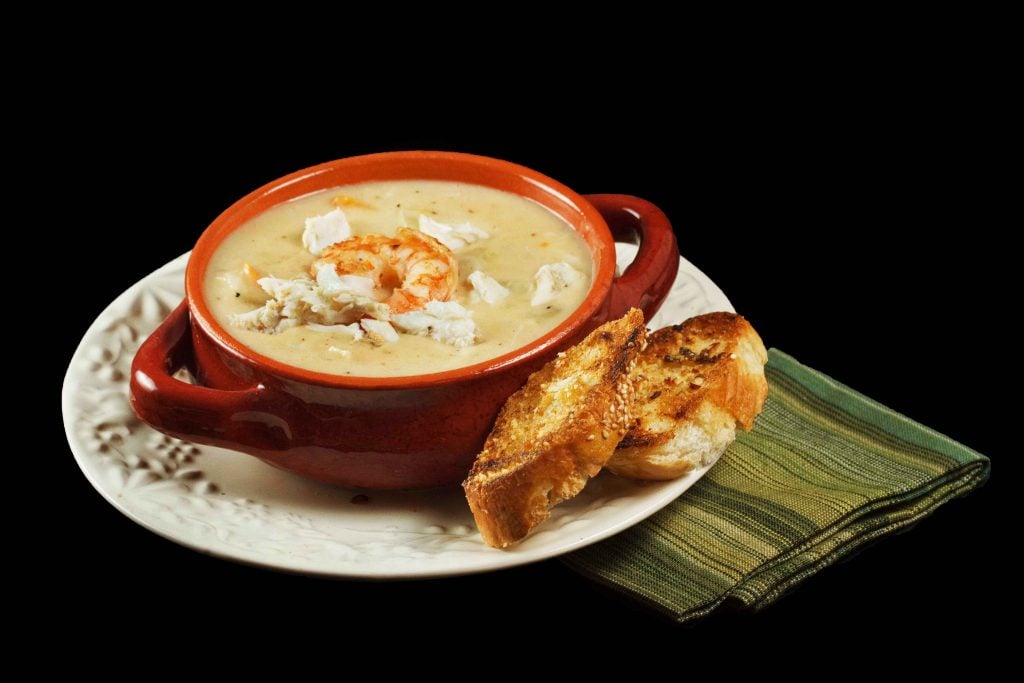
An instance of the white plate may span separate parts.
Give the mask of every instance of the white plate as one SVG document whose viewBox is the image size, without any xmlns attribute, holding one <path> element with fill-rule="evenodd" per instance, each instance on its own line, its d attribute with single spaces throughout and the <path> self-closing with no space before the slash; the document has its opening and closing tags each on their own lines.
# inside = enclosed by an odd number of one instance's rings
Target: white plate
<svg viewBox="0 0 1024 683">
<path fill-rule="evenodd" d="M 221 557 L 284 570 L 337 577 L 408 578 L 465 574 L 514 566 L 556 556 L 598 541 L 645 519 L 679 495 L 704 474 L 704 469 L 672 482 L 642 484 L 602 473 L 576 499 L 555 508 L 551 517 L 529 539 L 507 551 L 492 550 L 482 542 L 460 488 L 415 492 L 368 492 L 369 502 L 352 502 L 358 492 L 307 481 L 271 467 L 250 456 L 224 449 L 194 445 L 164 436 L 139 420 L 128 405 L 126 380 L 136 347 L 182 299 L 186 253 L 135 284 L 109 305 L 88 330 L 73 357 L 64 382 L 62 400 L 65 428 L 72 450 L 87 479 L 111 504 L 140 525 L 177 543 Z M 649 325 L 653 329 L 711 310 L 734 310 L 720 289 L 688 261 L 681 259 L 679 275 L 665 304 Z M 619 263 L 628 264 L 636 250 L 632 245 L 619 245 Z"/>
</svg>

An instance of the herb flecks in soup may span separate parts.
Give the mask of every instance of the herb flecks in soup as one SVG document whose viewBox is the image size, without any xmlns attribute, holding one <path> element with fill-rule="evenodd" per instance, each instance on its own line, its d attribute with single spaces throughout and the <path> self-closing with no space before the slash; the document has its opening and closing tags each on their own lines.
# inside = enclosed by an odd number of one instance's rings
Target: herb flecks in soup
<svg viewBox="0 0 1024 683">
<path fill-rule="evenodd" d="M 432 373 L 482 362 L 515 350 L 550 331 L 579 306 L 590 287 L 592 264 L 586 244 L 568 224 L 547 209 L 515 194 L 475 185 L 436 181 L 388 181 L 338 187 L 278 205 L 252 219 L 228 236 L 215 252 L 205 274 L 205 298 L 216 319 L 236 338 L 255 351 L 290 365 L 326 373 L 359 376 L 400 376 Z"/>
</svg>

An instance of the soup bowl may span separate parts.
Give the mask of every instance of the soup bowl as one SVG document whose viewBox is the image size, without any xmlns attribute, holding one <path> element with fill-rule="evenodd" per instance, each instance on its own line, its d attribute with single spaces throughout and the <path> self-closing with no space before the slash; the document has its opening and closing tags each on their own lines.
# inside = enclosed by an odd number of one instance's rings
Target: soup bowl
<svg viewBox="0 0 1024 683">
<path fill-rule="evenodd" d="M 200 236 L 191 255 L 185 277 L 186 298 L 143 344 L 134 358 L 130 380 L 130 402 L 140 418 L 162 432 L 185 440 L 238 450 L 299 475 L 333 484 L 370 489 L 423 488 L 455 484 L 464 478 L 506 399 L 524 384 L 530 374 L 605 321 L 622 316 L 629 307 L 640 307 L 648 320 L 663 302 L 676 276 L 679 259 L 674 233 L 664 213 L 647 201 L 631 196 L 607 194 L 582 196 L 558 182 L 528 168 L 496 159 L 459 153 L 414 151 L 377 154 L 341 159 L 298 171 L 257 189 L 225 210 Z M 214 251 L 231 232 L 270 207 L 316 191 L 358 182 L 421 179 L 472 183 L 511 192 L 543 205 L 565 220 L 583 239 L 593 260 L 592 283 L 583 301 L 561 324 L 539 338 L 507 354 L 477 364 L 441 372 L 401 377 L 339 376 L 298 368 L 259 354 L 236 339 L 217 322 L 204 298 L 204 277 Z M 616 275 L 615 240 L 640 241 L 637 256 L 621 275 Z M 182 367 L 191 371 L 192 383 L 175 377 Z"/>
</svg>

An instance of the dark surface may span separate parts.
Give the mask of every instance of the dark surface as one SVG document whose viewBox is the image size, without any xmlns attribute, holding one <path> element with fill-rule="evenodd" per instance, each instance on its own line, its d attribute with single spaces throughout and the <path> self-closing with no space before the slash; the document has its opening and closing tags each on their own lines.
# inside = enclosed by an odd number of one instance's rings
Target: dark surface
<svg viewBox="0 0 1024 683">
<path fill-rule="evenodd" d="M 324 616 L 341 628 L 412 638 L 440 637 L 469 648 L 480 631 L 523 622 L 550 624 L 560 632 L 615 633 L 619 641 L 667 623 L 583 580 L 555 560 L 509 571 L 448 580 L 366 584 L 286 575 L 206 557 L 144 531 L 105 502 L 80 475 L 58 423 L 58 388 L 69 357 L 85 329 L 110 300 L 148 272 L 188 249 L 207 223 L 236 198 L 278 175 L 331 158 L 388 149 L 435 148 L 491 154 L 531 166 L 583 192 L 635 193 L 660 205 L 675 223 L 682 253 L 718 283 L 766 341 L 903 413 L 994 457 L 994 480 L 978 493 L 950 503 L 907 533 L 882 540 L 847 562 L 826 570 L 759 615 L 722 613 L 685 629 L 679 646 L 698 651 L 711 642 L 819 642 L 843 649 L 866 638 L 875 643 L 895 643 L 910 627 L 935 643 L 945 642 L 953 626 L 969 627 L 980 639 L 989 631 L 985 615 L 1000 582 L 992 536 L 1009 407 L 986 393 L 1010 379 L 1015 352 L 998 352 L 1012 335 L 1001 327 L 1001 300 L 1009 279 L 973 159 L 956 144 L 936 145 L 947 124 L 890 112 L 880 119 L 828 108 L 755 116 L 712 110 L 684 126 L 668 117 L 625 122 L 610 114 L 598 134 L 574 132 L 571 119 L 545 122 L 544 133 L 519 140 L 510 126 L 471 135 L 454 125 L 384 134 L 354 122 L 309 120 L 297 131 L 281 123 L 248 129 L 253 122 L 203 112 L 183 118 L 179 127 L 153 126 L 142 134 L 125 134 L 116 115 L 96 129 L 67 131 L 75 163 L 104 158 L 125 168 L 124 184 L 87 176 L 72 192 L 79 208 L 99 214 L 71 230 L 62 261 L 84 280 L 64 325 L 66 343 L 50 374 L 47 468 L 59 475 L 64 516 L 52 542 L 58 556 L 76 547 L 72 578 L 56 589 L 64 618 L 86 627 L 96 613 L 202 614 L 200 630 L 294 631 L 273 618 L 287 615 L 296 625 Z M 130 257 L 116 255 L 115 244 L 132 244 Z M 53 187 L 58 200 L 67 187 Z"/>
</svg>

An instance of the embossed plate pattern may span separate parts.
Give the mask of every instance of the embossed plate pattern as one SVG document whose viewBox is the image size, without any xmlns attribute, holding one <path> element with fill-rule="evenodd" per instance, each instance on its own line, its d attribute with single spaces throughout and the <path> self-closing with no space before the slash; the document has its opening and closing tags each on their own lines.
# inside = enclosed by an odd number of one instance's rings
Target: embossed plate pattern
<svg viewBox="0 0 1024 683">
<path fill-rule="evenodd" d="M 554 509 L 552 517 L 524 542 L 509 551 L 492 550 L 482 543 L 460 488 L 418 492 L 368 492 L 368 502 L 355 497 L 359 493 L 300 479 L 243 454 L 223 449 L 194 445 L 162 435 L 137 419 L 128 404 L 126 380 L 133 354 L 140 343 L 182 299 L 186 253 L 124 291 L 92 324 L 74 355 L 65 378 L 62 397 L 64 423 L 71 448 L 87 479 L 112 505 L 140 525 L 177 543 L 214 555 L 273 568 L 327 576 L 361 578 L 412 578 L 463 574 L 509 567 L 552 557 L 601 540 L 640 521 L 673 500 L 704 473 L 702 469 L 676 481 L 641 484 L 602 473 L 577 498 Z M 720 289 L 684 258 L 677 279 L 661 312 L 649 323 L 652 330 L 709 310 L 734 310 Z M 624 267 L 636 252 L 632 245 L 619 245 L 619 263 Z"/>
</svg>

